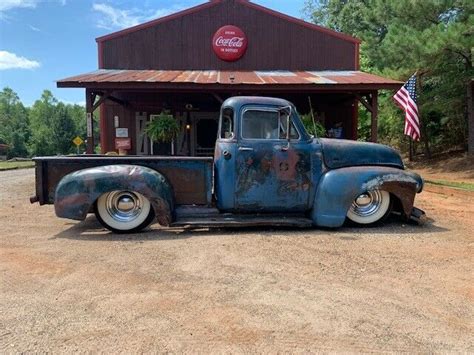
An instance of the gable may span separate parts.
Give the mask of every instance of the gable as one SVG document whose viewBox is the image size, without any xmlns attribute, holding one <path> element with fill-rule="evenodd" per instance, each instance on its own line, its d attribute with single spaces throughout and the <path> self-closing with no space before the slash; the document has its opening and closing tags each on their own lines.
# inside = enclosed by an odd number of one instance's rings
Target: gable
<svg viewBox="0 0 474 355">
<path fill-rule="evenodd" d="M 102 37 L 98 39 L 101 68 L 107 69 L 210 70 L 351 70 L 357 69 L 359 41 L 351 37 L 298 20 L 243 0 L 215 0 L 167 17 Z M 226 25 L 238 26 L 245 34 L 248 40 L 248 45 L 244 56 L 235 62 L 227 62 L 218 58 L 212 48 L 212 39 L 217 30 Z"/>
</svg>

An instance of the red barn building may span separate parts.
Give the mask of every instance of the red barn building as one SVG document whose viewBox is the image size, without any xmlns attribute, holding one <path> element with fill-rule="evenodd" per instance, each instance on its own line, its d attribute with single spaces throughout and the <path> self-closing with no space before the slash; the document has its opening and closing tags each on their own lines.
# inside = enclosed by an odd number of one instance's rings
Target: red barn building
<svg viewBox="0 0 474 355">
<path fill-rule="evenodd" d="M 57 81 L 58 87 L 81 87 L 86 89 L 86 105 L 88 116 L 88 152 L 92 153 L 94 145 L 92 136 L 93 112 L 100 107 L 100 140 L 102 153 L 115 150 L 117 142 L 128 145 L 129 154 L 170 154 L 200 156 L 212 155 L 216 133 L 220 104 L 228 97 L 238 95 L 256 95 L 282 97 L 294 102 L 300 113 L 309 113 L 311 103 L 318 119 L 328 129 L 342 126 L 342 138 L 357 139 L 357 105 L 361 103 L 372 113 L 372 141 L 377 140 L 377 94 L 379 89 L 398 89 L 402 83 L 359 71 L 359 40 L 355 38 L 279 13 L 246 0 L 212 0 L 201 5 L 130 28 L 97 38 L 99 70 Z M 144 132 L 145 123 L 164 110 L 170 111 L 180 124 L 181 133 L 171 146 L 153 146 Z"/>
</svg>

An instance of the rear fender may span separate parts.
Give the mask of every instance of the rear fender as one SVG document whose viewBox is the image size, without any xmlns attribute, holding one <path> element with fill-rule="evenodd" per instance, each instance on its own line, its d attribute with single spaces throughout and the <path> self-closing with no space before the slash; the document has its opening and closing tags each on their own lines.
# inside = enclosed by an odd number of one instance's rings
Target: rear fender
<svg viewBox="0 0 474 355">
<path fill-rule="evenodd" d="M 130 190 L 138 192 L 148 198 L 154 209 L 158 221 L 161 225 L 168 226 L 172 221 L 172 213 L 174 209 L 174 197 L 172 187 L 163 175 L 156 171 L 147 167 L 132 165 L 110 165 L 80 170 L 69 174 L 63 177 L 57 186 L 55 193 L 55 198 L 54 203 L 56 215 L 59 217 L 77 220 L 84 220 L 93 205 L 100 195 L 109 192 L 117 190 Z"/>
<path fill-rule="evenodd" d="M 329 171 L 322 176 L 316 192 L 313 208 L 311 212 L 311 216 L 314 223 L 319 226 L 332 227 L 339 227 L 344 223 L 347 213 L 352 203 L 356 197 L 365 192 L 370 190 L 379 189 L 385 190 L 393 194 L 400 200 L 402 207 L 402 213 L 408 218 L 412 211 L 416 193 L 421 191 L 423 184 L 421 177 L 416 174 L 395 168 L 371 166 L 366 166 L 362 167 L 355 167 L 343 168 Z"/>
</svg>

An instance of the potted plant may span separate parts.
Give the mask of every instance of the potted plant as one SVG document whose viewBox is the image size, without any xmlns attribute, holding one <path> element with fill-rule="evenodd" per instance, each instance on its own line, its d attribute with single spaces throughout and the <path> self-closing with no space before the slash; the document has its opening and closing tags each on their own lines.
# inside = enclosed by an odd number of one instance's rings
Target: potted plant
<svg viewBox="0 0 474 355">
<path fill-rule="evenodd" d="M 148 122 L 146 127 L 145 132 L 151 140 L 156 142 L 163 143 L 172 143 L 179 133 L 180 129 L 179 125 L 175 118 L 171 115 L 169 111 L 164 111 L 158 115 L 153 116 L 153 118 Z"/>
</svg>

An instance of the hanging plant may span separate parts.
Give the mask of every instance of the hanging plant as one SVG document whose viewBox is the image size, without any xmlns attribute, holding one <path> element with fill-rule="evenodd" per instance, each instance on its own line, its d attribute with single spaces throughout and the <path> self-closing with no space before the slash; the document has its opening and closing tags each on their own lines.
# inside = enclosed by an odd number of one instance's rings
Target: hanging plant
<svg viewBox="0 0 474 355">
<path fill-rule="evenodd" d="M 144 132 L 149 136 L 152 141 L 163 143 L 170 143 L 176 138 L 180 131 L 179 125 L 175 118 L 167 111 L 163 111 L 162 113 L 154 117 L 154 119 L 148 122 Z"/>
</svg>

